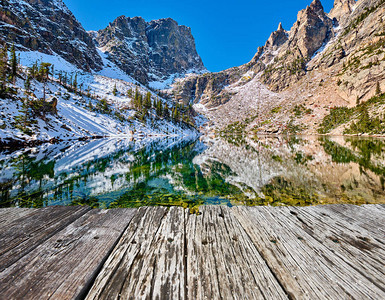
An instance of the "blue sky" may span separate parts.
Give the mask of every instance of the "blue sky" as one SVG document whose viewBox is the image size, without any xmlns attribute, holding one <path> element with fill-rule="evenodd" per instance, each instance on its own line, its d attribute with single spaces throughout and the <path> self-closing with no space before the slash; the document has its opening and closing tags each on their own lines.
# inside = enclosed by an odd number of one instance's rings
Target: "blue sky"
<svg viewBox="0 0 385 300">
<path fill-rule="evenodd" d="M 218 71 L 246 63 L 253 57 L 258 47 L 263 45 L 272 31 L 276 30 L 280 20 L 287 31 L 296 20 L 297 12 L 310 4 L 312 0 L 270 0 L 196 0 L 192 1 L 160 0 L 63 0 L 82 24 L 86 30 L 96 30 L 104 28 L 118 16 L 123 15 L 131 17 L 140 16 L 147 21 L 169 17 L 175 19 L 178 23 L 191 27 L 196 42 L 197 50 L 207 68 L 211 71 Z M 333 5 L 334 0 L 321 0 L 326 12 L 329 12 Z"/>
</svg>

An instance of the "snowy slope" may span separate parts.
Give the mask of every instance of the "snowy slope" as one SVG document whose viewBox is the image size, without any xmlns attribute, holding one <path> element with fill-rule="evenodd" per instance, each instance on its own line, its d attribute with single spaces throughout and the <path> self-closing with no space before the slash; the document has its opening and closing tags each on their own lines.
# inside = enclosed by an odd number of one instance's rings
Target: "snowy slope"
<svg viewBox="0 0 385 300">
<path fill-rule="evenodd" d="M 0 100 L 0 138 L 3 142 L 10 139 L 47 141 L 53 138 L 62 140 L 96 136 L 123 136 L 127 137 L 142 136 L 176 135 L 184 136 L 198 134 L 194 129 L 183 129 L 177 124 L 172 123 L 166 120 L 153 117 L 153 120 L 142 123 L 135 119 L 136 111 L 130 108 L 132 99 L 127 96 L 127 91 L 137 89 L 143 96 L 149 91 L 123 72 L 115 65 L 102 56 L 105 67 L 98 72 L 90 73 L 81 70 L 57 55 L 50 55 L 32 51 L 30 52 L 19 52 L 21 66 L 25 71 L 35 63 L 47 62 L 54 65 L 54 75 L 46 87 L 46 99 L 50 100 L 54 98 L 58 99 L 57 110 L 57 115 L 47 115 L 45 121 L 38 117 L 37 124 L 32 125 L 33 135 L 27 135 L 14 127 L 15 117 L 21 114 L 21 102 L 10 99 Z M 77 76 L 77 80 L 83 91 L 87 91 L 92 97 L 84 95 L 77 95 L 58 83 L 58 74 L 64 72 L 69 76 Z M 94 108 L 98 101 L 103 98 L 107 100 L 112 110 L 112 114 L 105 114 L 89 110 L 90 103 Z M 34 80 L 31 84 L 31 90 L 38 99 L 43 97 L 43 84 Z M 18 89 L 18 99 L 24 98 L 24 79 L 18 79 L 14 87 Z M 118 93 L 114 96 L 112 92 L 115 86 Z M 153 99 L 160 97 L 152 93 Z M 169 107 L 173 107 L 172 102 L 168 102 Z M 120 118 L 115 115 L 119 114 Z"/>
</svg>

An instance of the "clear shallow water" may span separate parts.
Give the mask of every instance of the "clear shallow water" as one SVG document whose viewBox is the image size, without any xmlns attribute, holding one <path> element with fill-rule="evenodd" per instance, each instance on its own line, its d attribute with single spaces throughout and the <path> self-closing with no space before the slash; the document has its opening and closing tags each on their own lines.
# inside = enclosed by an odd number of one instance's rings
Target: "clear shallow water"
<svg viewBox="0 0 385 300">
<path fill-rule="evenodd" d="M 186 140 L 168 139 L 133 141 L 121 139 L 111 139 L 77 142 L 70 142 L 7 153 L 0 152 L 0 207 L 18 206 L 23 207 L 41 207 L 51 205 L 88 205 L 101 208 L 134 207 L 153 205 L 176 205 L 195 209 L 204 204 L 241 205 L 309 205 L 332 203 L 385 203 L 385 139 L 342 137 L 283 137 L 261 137 L 247 142 L 237 137 L 214 140 Z"/>
</svg>

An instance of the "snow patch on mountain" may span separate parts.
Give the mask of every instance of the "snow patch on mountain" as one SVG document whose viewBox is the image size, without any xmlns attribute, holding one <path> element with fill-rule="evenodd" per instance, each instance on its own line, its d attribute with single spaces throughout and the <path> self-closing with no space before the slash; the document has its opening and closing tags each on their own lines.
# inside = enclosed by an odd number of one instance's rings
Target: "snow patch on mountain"
<svg viewBox="0 0 385 300">
<path fill-rule="evenodd" d="M 207 70 L 197 69 L 190 69 L 183 73 L 175 73 L 169 76 L 168 78 L 164 79 L 161 78 L 155 74 L 151 73 L 149 73 L 149 77 L 154 79 L 155 78 L 158 80 L 150 81 L 148 84 L 150 88 L 157 90 L 163 90 L 170 89 L 175 81 L 175 80 L 179 79 L 184 78 L 191 75 L 199 75 L 204 74 L 209 72 Z"/>
<path fill-rule="evenodd" d="M 99 72 L 89 73 L 81 70 L 56 54 L 50 55 L 38 52 L 18 52 L 22 67 L 25 71 L 35 63 L 47 62 L 54 66 L 54 75 L 46 85 L 46 100 L 57 99 L 57 115 L 47 114 L 45 121 L 38 117 L 33 127 L 33 135 L 27 135 L 14 127 L 16 117 L 21 114 L 21 102 L 9 99 L 0 100 L 0 140 L 4 141 L 12 139 L 29 140 L 39 140 L 46 141 L 54 138 L 63 140 L 72 139 L 77 139 L 81 137 L 104 136 L 118 136 L 134 138 L 142 138 L 148 136 L 197 136 L 197 130 L 184 128 L 165 119 L 156 119 L 139 122 L 135 117 L 136 111 L 130 107 L 132 99 L 127 96 L 127 90 L 135 91 L 137 89 L 142 95 L 146 94 L 149 90 L 127 75 L 104 57 L 105 67 Z M 79 95 L 69 91 L 58 82 L 59 73 L 64 73 L 71 77 L 77 76 L 78 85 L 94 97 Z M 89 107 L 95 107 L 99 99 L 106 99 L 112 110 L 112 114 L 107 114 L 91 111 Z M 43 84 L 32 79 L 31 90 L 37 99 L 43 98 Z M 17 96 L 21 99 L 24 95 L 24 80 L 18 79 L 14 87 L 18 89 Z M 169 108 L 173 106 L 172 102 L 160 98 L 164 102 L 168 102 Z M 114 112 L 119 113 L 121 117 L 115 117 Z M 114 96 L 113 91 L 116 87 L 117 92 Z M 159 97 L 151 92 L 153 97 Z"/>
</svg>

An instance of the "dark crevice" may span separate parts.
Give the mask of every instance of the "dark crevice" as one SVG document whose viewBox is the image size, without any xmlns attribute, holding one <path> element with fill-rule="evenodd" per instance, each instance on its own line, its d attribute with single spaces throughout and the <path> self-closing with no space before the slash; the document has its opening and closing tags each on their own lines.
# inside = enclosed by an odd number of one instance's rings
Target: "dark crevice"
<svg viewBox="0 0 385 300">
<path fill-rule="evenodd" d="M 151 287 L 150 292 L 149 299 L 153 299 L 154 288 L 156 277 L 156 256 L 154 256 L 153 266 L 153 270 L 151 282 Z"/>
<path fill-rule="evenodd" d="M 219 283 L 221 282 L 219 278 L 218 268 L 216 266 L 215 268 L 216 279 L 218 283 L 218 285 L 219 299 L 223 299 L 223 297 L 221 293 L 221 285 Z M 217 231 L 214 225 L 212 229 L 214 230 L 215 234 L 212 235 L 216 238 L 214 239 L 217 240 Z M 215 255 L 213 255 L 214 261 L 214 265 L 217 266 L 218 264 L 217 260 Z M 210 215 L 212 218 L 213 210 L 209 210 L 210 214 Z M 210 243 L 210 248 L 212 248 L 212 243 Z M 211 222 L 208 222 L 208 224 L 209 226 Z M 219 246 L 219 243 L 217 243 L 217 246 Z M 206 212 L 208 211 L 206 208 Z M 207 229 L 209 230 L 208 226 Z"/>
<path fill-rule="evenodd" d="M 183 255 L 184 273 L 184 299 L 188 299 L 188 281 L 187 283 L 188 277 L 188 272 L 187 267 L 188 269 L 187 256 L 188 251 L 187 248 L 187 216 L 188 216 L 185 210 L 183 210 L 184 224 L 184 246 Z"/>
</svg>

